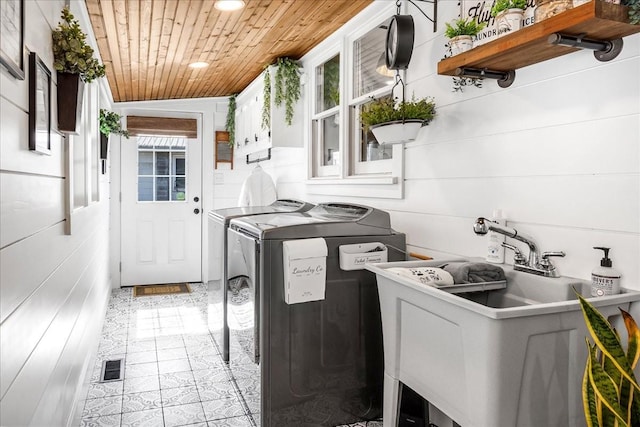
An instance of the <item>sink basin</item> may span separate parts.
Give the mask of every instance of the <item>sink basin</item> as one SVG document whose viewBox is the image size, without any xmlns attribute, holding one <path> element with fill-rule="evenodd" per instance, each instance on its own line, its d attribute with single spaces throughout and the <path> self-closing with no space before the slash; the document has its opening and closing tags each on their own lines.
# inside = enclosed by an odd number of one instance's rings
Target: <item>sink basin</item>
<svg viewBox="0 0 640 427">
<path fill-rule="evenodd" d="M 513 270 L 510 266 L 503 266 L 508 284 L 507 288 L 491 291 L 462 293 L 457 295 L 470 301 L 489 307 L 498 309 L 531 306 L 571 301 L 577 303 L 576 291 L 585 296 L 590 296 L 590 287 L 588 282 L 583 280 L 563 277 L 557 278 L 549 278 Z M 530 313 L 525 311 L 525 315 Z"/>
<path fill-rule="evenodd" d="M 448 260 L 367 264 L 366 268 L 376 274 L 382 315 L 385 364 L 384 427 L 395 426 L 400 383 L 406 384 L 460 425 L 467 426 L 585 426 L 581 397 L 581 384 L 587 353 L 585 339 L 588 334 L 574 289 L 586 297 L 590 295 L 589 283 L 583 280 L 565 277 L 547 278 L 513 270 L 510 266 L 502 264 L 508 283 L 504 289 L 474 292 L 452 293 L 405 278 L 385 270 L 392 267 L 436 267 L 447 262 L 467 260 L 452 259 Z M 631 302 L 640 301 L 640 292 L 624 290 L 621 294 L 588 299 L 604 316 L 612 320 L 620 317 L 618 307 L 629 311 Z"/>
</svg>

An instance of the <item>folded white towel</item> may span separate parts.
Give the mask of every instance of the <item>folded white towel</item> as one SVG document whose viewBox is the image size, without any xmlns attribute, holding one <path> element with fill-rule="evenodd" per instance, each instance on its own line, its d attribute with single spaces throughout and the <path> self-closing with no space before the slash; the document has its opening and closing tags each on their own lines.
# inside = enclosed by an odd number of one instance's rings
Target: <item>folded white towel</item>
<svg viewBox="0 0 640 427">
<path fill-rule="evenodd" d="M 448 272 L 440 268 L 430 267 L 405 267 L 407 268 L 399 267 L 393 267 L 386 270 L 426 285 L 438 287 L 439 286 L 446 286 L 454 284 L 453 276 Z"/>
</svg>

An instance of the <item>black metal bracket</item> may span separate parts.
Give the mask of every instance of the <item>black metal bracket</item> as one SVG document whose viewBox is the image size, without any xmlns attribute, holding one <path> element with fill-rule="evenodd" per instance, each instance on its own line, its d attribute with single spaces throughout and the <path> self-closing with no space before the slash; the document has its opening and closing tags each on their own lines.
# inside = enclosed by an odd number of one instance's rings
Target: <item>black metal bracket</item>
<svg viewBox="0 0 640 427">
<path fill-rule="evenodd" d="M 589 49 L 594 50 L 594 55 L 597 60 L 603 62 L 609 61 L 617 57 L 622 50 L 623 46 L 623 42 L 622 38 L 609 41 L 603 40 L 596 40 L 584 38 L 585 34 L 581 34 L 577 36 L 567 35 L 559 33 L 554 33 L 548 36 L 548 42 L 552 44 L 583 49 Z"/>
<path fill-rule="evenodd" d="M 257 163 L 261 162 L 262 161 L 270 160 L 271 158 L 271 148 L 268 148 L 267 151 L 267 155 L 268 156 L 251 160 L 250 159 L 250 154 L 247 154 L 246 157 L 246 164 Z"/>
<path fill-rule="evenodd" d="M 433 23 L 433 32 L 437 32 L 437 0 L 408 0 L 409 4 L 410 3 L 418 9 L 429 21 Z M 429 3 L 433 5 L 433 19 L 426 14 L 414 1 L 416 1 L 424 3 Z"/>
<path fill-rule="evenodd" d="M 457 68 L 454 74 L 458 77 L 483 78 L 488 78 L 497 80 L 497 84 L 502 88 L 508 87 L 514 82 L 515 78 L 515 70 L 505 71 L 498 71 L 485 69 L 469 68 Z"/>
</svg>

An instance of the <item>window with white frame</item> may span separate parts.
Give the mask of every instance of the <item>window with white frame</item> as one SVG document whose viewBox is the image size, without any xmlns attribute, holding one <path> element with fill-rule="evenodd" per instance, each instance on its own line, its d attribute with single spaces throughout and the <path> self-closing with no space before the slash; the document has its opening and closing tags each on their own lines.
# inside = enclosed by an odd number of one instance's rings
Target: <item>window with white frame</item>
<svg viewBox="0 0 640 427">
<path fill-rule="evenodd" d="M 312 194 L 320 194 L 392 198 L 403 198 L 404 148 L 402 144 L 380 145 L 370 131 L 363 129 L 360 119 L 360 111 L 375 99 L 394 96 L 395 73 L 386 68 L 385 53 L 387 25 L 395 10 L 391 2 L 374 17 L 367 19 L 370 24 L 359 26 L 352 32 L 343 34 L 342 38 L 331 47 L 327 46 L 323 53 L 316 56 L 309 64 L 313 99 L 311 105 L 311 168 L 310 175 L 313 179 L 308 181 Z M 331 89 L 338 88 L 340 97 L 332 95 Z M 331 79 L 331 72 L 340 70 L 336 79 Z"/>
<path fill-rule="evenodd" d="M 379 144 L 371 132 L 364 129 L 360 121 L 360 113 L 363 107 L 375 99 L 391 95 L 392 88 L 394 83 L 394 72 L 386 67 L 385 57 L 386 21 L 374 27 L 351 42 L 352 63 L 351 76 L 352 88 L 349 99 L 349 142 L 351 155 L 350 162 L 350 173 L 354 175 L 382 173 L 392 172 L 392 161 L 394 154 L 394 146 L 384 146 Z"/>
<path fill-rule="evenodd" d="M 340 122 L 340 78 L 341 70 L 339 53 L 315 67 L 314 73 L 315 89 L 312 122 L 312 138 L 314 150 L 313 157 L 313 176 L 321 177 L 332 176 L 339 176 L 341 163 L 340 144 L 340 135 L 341 131 Z"/>
</svg>

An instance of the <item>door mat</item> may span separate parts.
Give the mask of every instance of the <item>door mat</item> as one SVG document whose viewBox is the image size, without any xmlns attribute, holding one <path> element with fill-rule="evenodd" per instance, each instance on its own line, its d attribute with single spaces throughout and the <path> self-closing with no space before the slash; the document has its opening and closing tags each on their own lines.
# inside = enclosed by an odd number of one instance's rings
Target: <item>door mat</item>
<svg viewBox="0 0 640 427">
<path fill-rule="evenodd" d="M 135 297 L 174 294 L 190 293 L 191 291 L 189 284 L 185 283 L 179 283 L 175 284 L 147 285 L 140 285 L 134 286 L 134 293 L 133 291 Z"/>
</svg>

